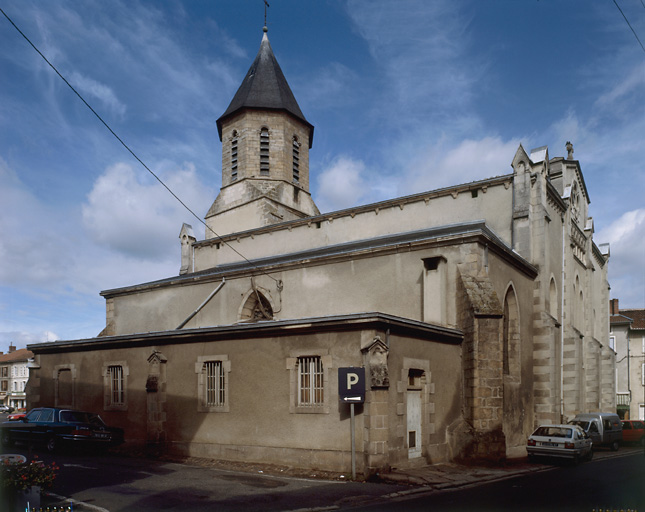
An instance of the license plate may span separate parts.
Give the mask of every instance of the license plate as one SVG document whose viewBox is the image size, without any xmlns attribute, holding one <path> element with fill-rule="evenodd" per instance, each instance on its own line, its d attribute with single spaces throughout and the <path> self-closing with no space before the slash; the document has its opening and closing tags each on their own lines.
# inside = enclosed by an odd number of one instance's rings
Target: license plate
<svg viewBox="0 0 645 512">
<path fill-rule="evenodd" d="M 557 447 L 558 445 L 558 443 L 546 442 L 542 442 L 541 445 L 542 446 Z"/>
<path fill-rule="evenodd" d="M 95 434 L 96 437 L 102 439 L 106 439 L 110 436 L 108 434 L 102 433 L 99 433 Z"/>
</svg>

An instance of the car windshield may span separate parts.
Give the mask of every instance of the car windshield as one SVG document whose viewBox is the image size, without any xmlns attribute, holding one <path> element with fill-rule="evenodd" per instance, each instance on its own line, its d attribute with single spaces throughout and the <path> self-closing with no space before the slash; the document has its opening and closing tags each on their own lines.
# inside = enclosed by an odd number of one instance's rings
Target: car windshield
<svg viewBox="0 0 645 512">
<path fill-rule="evenodd" d="M 535 431 L 533 435 L 537 436 L 550 437 L 572 438 L 573 428 L 565 428 L 553 426 L 542 426 Z"/>
<path fill-rule="evenodd" d="M 568 422 L 571 424 L 578 425 L 584 429 L 582 430 L 587 430 L 589 426 L 589 421 L 577 420 L 576 420 Z"/>
<path fill-rule="evenodd" d="M 104 424 L 100 417 L 97 415 L 92 413 L 77 411 L 61 411 L 60 416 L 61 422 L 74 423 L 89 423 L 98 426 L 103 426 Z"/>
</svg>

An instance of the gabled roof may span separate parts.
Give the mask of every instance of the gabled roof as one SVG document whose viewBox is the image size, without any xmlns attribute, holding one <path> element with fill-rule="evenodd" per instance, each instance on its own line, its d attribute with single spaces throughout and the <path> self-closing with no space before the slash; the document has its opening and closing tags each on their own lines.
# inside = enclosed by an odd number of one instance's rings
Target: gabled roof
<svg viewBox="0 0 645 512">
<path fill-rule="evenodd" d="M 309 146 L 311 147 L 313 136 L 313 126 L 307 121 L 302 112 L 273 53 L 266 31 L 266 27 L 257 56 L 249 69 L 242 83 L 224 114 L 217 120 L 217 124 L 220 141 L 222 137 L 222 124 L 226 118 L 243 109 L 264 109 L 285 111 L 307 125 L 310 129 Z"/>
<path fill-rule="evenodd" d="M 27 349 L 20 349 L 13 351 L 6 354 L 0 355 L 0 363 L 9 363 L 25 361 L 33 357 L 33 353 Z"/>
<path fill-rule="evenodd" d="M 622 307 L 619 311 L 621 315 L 625 316 L 633 320 L 631 327 L 631 329 L 645 329 L 645 309 L 622 309 Z"/>
</svg>

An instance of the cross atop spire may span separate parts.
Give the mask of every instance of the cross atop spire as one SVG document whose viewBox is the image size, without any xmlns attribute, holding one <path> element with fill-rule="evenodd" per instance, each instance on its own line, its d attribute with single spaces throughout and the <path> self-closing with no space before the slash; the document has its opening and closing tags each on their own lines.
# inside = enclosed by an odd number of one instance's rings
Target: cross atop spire
<svg viewBox="0 0 645 512">
<path fill-rule="evenodd" d="M 267 8 L 270 7 L 270 6 L 267 0 L 264 0 L 264 28 L 263 26 L 264 32 L 267 32 L 268 31 L 267 24 Z"/>
</svg>

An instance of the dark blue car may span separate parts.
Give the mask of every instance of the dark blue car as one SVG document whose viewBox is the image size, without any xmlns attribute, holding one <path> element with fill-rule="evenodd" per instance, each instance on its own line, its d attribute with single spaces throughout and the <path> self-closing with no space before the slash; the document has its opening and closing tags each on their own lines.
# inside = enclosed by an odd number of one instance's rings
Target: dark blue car
<svg viewBox="0 0 645 512">
<path fill-rule="evenodd" d="M 16 421 L 4 422 L 0 427 L 0 440 L 4 446 L 9 446 L 15 442 L 44 445 L 51 453 L 63 445 L 84 446 L 114 446 L 122 443 L 124 439 L 123 429 L 115 427 L 108 427 L 97 414 L 87 412 L 58 408 L 34 408 L 22 418 Z"/>
</svg>

